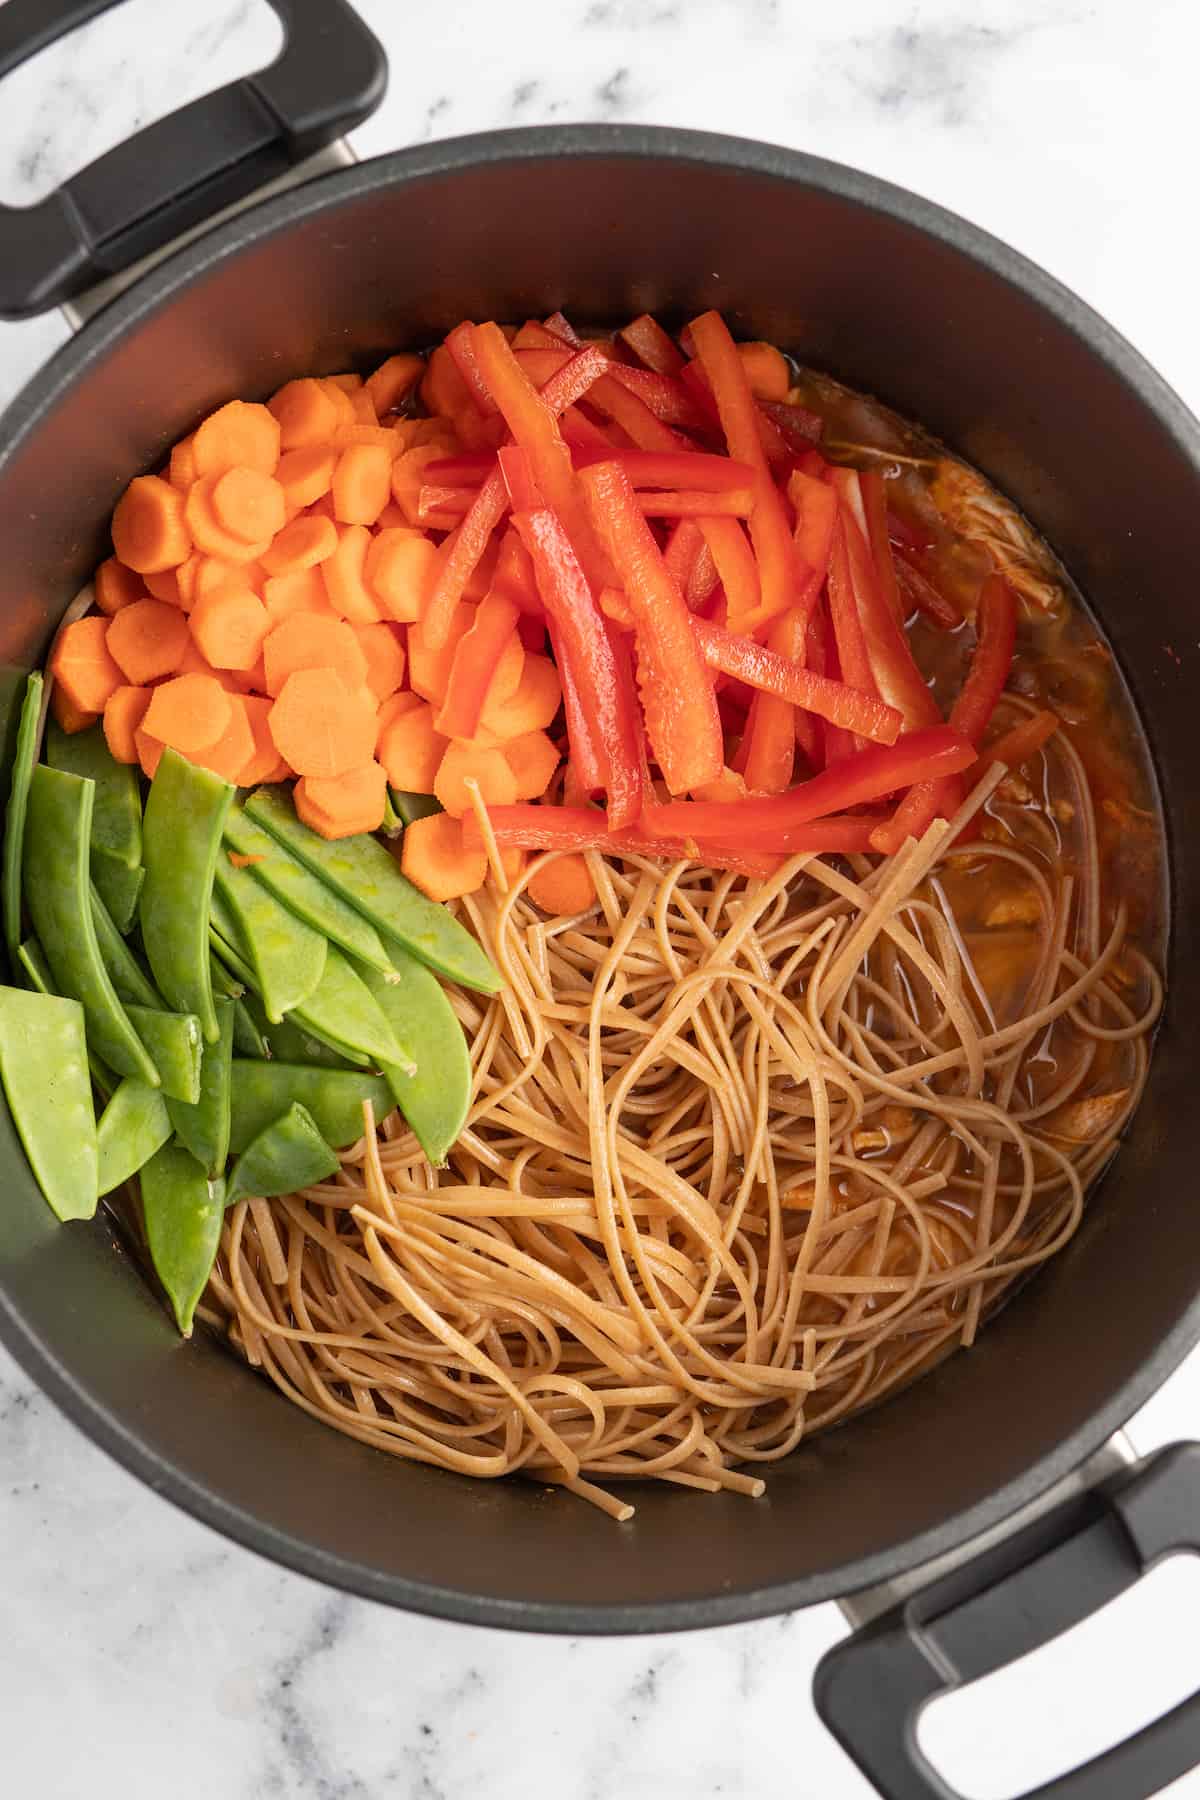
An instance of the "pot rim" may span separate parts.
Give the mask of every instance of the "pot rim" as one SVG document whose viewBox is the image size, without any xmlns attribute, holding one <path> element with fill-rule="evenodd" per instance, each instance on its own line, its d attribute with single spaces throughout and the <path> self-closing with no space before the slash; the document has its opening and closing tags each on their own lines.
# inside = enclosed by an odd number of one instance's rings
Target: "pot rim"
<svg viewBox="0 0 1200 1800">
<path fill-rule="evenodd" d="M 452 175 L 471 166 L 500 166 L 553 158 L 663 160 L 773 179 L 832 195 L 930 236 L 1025 295 L 1083 342 L 1134 394 L 1200 477 L 1200 424 L 1174 390 L 1124 337 L 1075 293 L 1003 241 L 934 202 L 852 167 L 762 141 L 670 127 L 599 124 L 515 128 L 467 135 L 386 153 L 328 174 L 249 207 L 171 253 L 93 318 L 35 374 L 0 417 L 0 478 L 9 461 L 85 370 L 189 283 L 249 245 L 388 185 Z M 204 1523 L 274 1562 L 362 1597 L 455 1622 L 572 1635 L 634 1634 L 703 1628 L 741 1622 L 833 1599 L 886 1580 L 954 1549 L 1003 1522 L 1075 1470 L 1155 1392 L 1200 1338 L 1200 1292 L 1139 1368 L 1050 1451 L 982 1500 L 928 1530 L 837 1570 L 736 1593 L 715 1591 L 698 1599 L 613 1607 L 505 1600 L 391 1575 L 348 1557 L 325 1552 L 212 1491 L 146 1443 L 133 1423 L 91 1397 L 84 1378 L 43 1346 L 35 1325 L 15 1309 L 0 1280 L 0 1339 L 19 1364 L 89 1438 L 150 1487 Z"/>
</svg>

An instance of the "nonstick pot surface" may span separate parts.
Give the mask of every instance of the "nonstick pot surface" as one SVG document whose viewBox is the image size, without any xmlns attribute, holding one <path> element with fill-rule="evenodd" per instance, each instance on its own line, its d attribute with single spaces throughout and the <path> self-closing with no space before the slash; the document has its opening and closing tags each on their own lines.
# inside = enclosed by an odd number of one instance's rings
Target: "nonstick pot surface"
<svg viewBox="0 0 1200 1800">
<path fill-rule="evenodd" d="M 460 1619 L 568 1631 L 649 1630 L 718 1623 L 815 1601 L 879 1580 L 996 1522 L 1076 1464 L 1150 1394 L 1200 1334 L 1200 1234 L 1194 1202 L 1198 979 L 1185 934 L 1198 902 L 1194 727 L 1200 712 L 1200 629 L 1193 588 L 1200 561 L 1200 433 L 1184 407 L 1117 335 L 1049 278 L 962 221 L 870 178 L 782 150 L 696 134 L 602 127 L 494 134 L 385 157 L 258 208 L 172 258 L 98 318 L 26 391 L 0 425 L 0 650 L 12 682 L 43 654 L 55 619 L 105 549 L 104 522 L 125 482 L 227 395 L 265 395 L 292 374 L 341 368 L 436 336 L 462 317 L 518 318 L 561 305 L 590 320 L 654 309 L 675 320 L 717 306 L 738 335 L 770 338 L 923 422 L 1007 491 L 1049 538 L 1100 615 L 1141 707 L 1159 771 L 1171 842 L 1174 915 L 1167 1018 L 1136 1124 L 1073 1244 L 989 1327 L 975 1351 L 955 1357 L 895 1400 L 771 1467 L 764 1501 L 647 1487 L 624 1528 L 564 1496 L 519 1483 L 484 1484 L 394 1462 L 307 1419 L 211 1341 L 181 1344 L 157 1299 L 104 1223 L 58 1228 L 38 1195 L 7 1120 L 0 1118 L 0 1336 L 90 1436 L 166 1495 L 257 1550 L 355 1592 Z"/>
</svg>

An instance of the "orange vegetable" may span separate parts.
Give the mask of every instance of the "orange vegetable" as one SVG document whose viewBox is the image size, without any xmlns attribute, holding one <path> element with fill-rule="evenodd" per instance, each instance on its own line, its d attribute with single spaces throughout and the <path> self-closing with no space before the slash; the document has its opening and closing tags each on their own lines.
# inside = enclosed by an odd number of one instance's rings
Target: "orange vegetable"
<svg viewBox="0 0 1200 1800">
<path fill-rule="evenodd" d="M 64 731 L 69 734 L 74 734 L 89 728 L 96 720 L 99 714 L 79 707 L 73 702 L 61 685 L 55 684 L 50 690 L 50 706 L 55 718 Z"/>
<path fill-rule="evenodd" d="M 368 546 L 363 569 L 364 577 L 379 605 L 393 620 L 410 623 L 420 618 L 436 567 L 436 547 L 413 527 L 405 526 L 383 528 Z"/>
<path fill-rule="evenodd" d="M 251 867 L 266 860 L 262 855 L 242 853 L 230 850 L 226 854 L 231 865 L 236 868 Z"/>
<path fill-rule="evenodd" d="M 273 624 L 279 624 L 287 617 L 299 612 L 319 614 L 331 618 L 336 617 L 329 602 L 324 583 L 318 568 L 304 568 L 283 575 L 267 577 L 263 585 L 263 601 Z"/>
<path fill-rule="evenodd" d="M 496 682 L 498 694 L 511 695 L 518 683 L 525 656 L 515 631 L 519 613 L 515 603 L 500 593 L 490 595 L 477 606 L 471 627 L 458 642 L 449 669 L 437 727 L 446 736 L 464 738 L 473 736 L 480 722 L 483 704 Z M 428 618 L 423 625 L 423 635 L 428 638 Z"/>
<path fill-rule="evenodd" d="M 472 797 L 464 782 L 470 777 L 477 781 L 482 798 L 487 805 L 507 805 L 515 802 L 517 784 L 515 775 L 501 750 L 481 748 L 453 741 L 445 752 L 437 771 L 433 791 L 447 813 L 460 818 L 472 807 Z"/>
<path fill-rule="evenodd" d="M 359 623 L 377 622 L 380 617 L 380 607 L 365 578 L 365 560 L 370 541 L 370 534 L 365 524 L 341 524 L 336 549 L 321 565 L 323 579 L 331 606 L 343 618 Z"/>
<path fill-rule="evenodd" d="M 448 747 L 448 741 L 435 731 L 433 707 L 410 694 L 394 698 L 412 700 L 414 704 L 389 712 L 387 720 L 379 729 L 376 754 L 392 786 L 403 791 L 427 794 L 433 793 L 439 768 Z"/>
<path fill-rule="evenodd" d="M 331 780 L 305 776 L 297 782 L 293 791 L 293 800 L 298 818 L 325 838 L 334 839 L 378 830 L 383 821 L 387 786 L 385 772 L 377 762 L 372 761 Z"/>
<path fill-rule="evenodd" d="M 777 402 L 785 401 L 791 386 L 791 373 L 785 358 L 775 346 L 766 341 L 740 342 L 737 347 L 752 394 L 757 398 Z"/>
<path fill-rule="evenodd" d="M 560 759 L 558 749 L 544 731 L 532 730 L 503 744 L 502 753 L 513 774 L 516 785 L 516 798 L 523 801 L 540 798 L 545 792 L 558 767 Z"/>
<path fill-rule="evenodd" d="M 335 617 L 296 612 L 269 631 L 263 645 L 266 692 L 277 699 L 289 677 L 298 671 L 324 668 L 334 670 L 348 691 L 354 692 L 368 680 L 368 664 L 364 649 L 350 626 Z"/>
<path fill-rule="evenodd" d="M 363 377 L 354 371 L 343 371 L 324 377 L 324 382 L 338 389 L 350 398 L 365 385 Z"/>
<path fill-rule="evenodd" d="M 376 523 L 378 532 L 399 528 L 411 536 L 423 538 L 424 534 L 418 528 L 410 527 L 404 514 L 394 501 L 389 500 Z"/>
<path fill-rule="evenodd" d="M 214 668 L 205 656 L 194 639 L 189 637 L 189 641 L 173 673 L 176 676 L 195 673 L 213 677 L 222 687 L 231 692 L 237 689 L 239 678 L 231 671 Z"/>
<path fill-rule="evenodd" d="M 334 667 L 302 668 L 287 677 L 269 716 L 269 729 L 279 753 L 299 775 L 335 777 L 370 761 L 374 752 L 377 728 L 374 708 L 363 703 L 360 693 L 350 691 Z"/>
<path fill-rule="evenodd" d="M 228 729 L 233 709 L 232 697 L 212 675 L 189 673 L 167 681 L 154 688 L 141 726 L 150 736 L 188 756 L 214 745 Z"/>
<path fill-rule="evenodd" d="M 396 692 L 404 678 L 406 659 L 402 628 L 386 622 L 351 627 L 365 656 L 367 666 L 366 683 L 378 702 L 382 702 Z"/>
<path fill-rule="evenodd" d="M 172 568 L 184 560 L 192 548 L 183 496 L 167 482 L 156 476 L 141 476 L 133 480 L 118 503 L 112 519 L 112 538 L 117 557 L 130 568 L 141 573 L 152 573 Z"/>
<path fill-rule="evenodd" d="M 282 780 L 291 774 L 290 766 L 280 757 L 269 728 L 269 717 L 273 703 L 269 698 L 250 694 L 242 696 L 242 705 L 251 731 L 254 747 L 253 755 L 243 767 L 240 778 L 241 785 L 250 786 Z"/>
<path fill-rule="evenodd" d="M 103 718 L 103 730 L 109 750 L 116 761 L 127 764 L 133 764 L 139 761 L 135 735 L 142 722 L 154 690 L 142 686 L 122 685 L 113 691 L 104 707 Z"/>
<path fill-rule="evenodd" d="M 135 732 L 135 742 L 138 753 L 138 759 L 143 772 L 147 778 L 152 780 L 165 747 L 160 741 L 154 738 L 142 728 L 137 728 Z"/>
<path fill-rule="evenodd" d="M 331 487 L 336 517 L 340 523 L 362 526 L 374 524 L 389 500 L 392 464 L 389 451 L 380 444 L 356 444 L 343 450 L 335 468 Z"/>
<path fill-rule="evenodd" d="M 420 396 L 422 402 L 430 414 L 453 418 L 465 407 L 473 410 L 474 406 L 470 391 L 453 358 L 444 345 L 439 345 L 430 355 L 422 382 Z"/>
<path fill-rule="evenodd" d="M 260 566 L 257 562 L 238 564 L 227 562 L 216 556 L 203 555 L 196 558 L 193 582 L 193 607 L 196 601 L 230 583 L 251 587 L 257 591 L 261 576 Z"/>
<path fill-rule="evenodd" d="M 283 489 L 274 478 L 252 468 L 234 467 L 218 477 L 212 491 L 211 506 L 218 525 L 249 544 L 272 538 L 286 523 L 286 504 Z"/>
<path fill-rule="evenodd" d="M 114 557 L 110 557 L 99 565 L 94 578 L 94 589 L 97 606 L 102 613 L 111 617 L 124 606 L 145 596 L 144 584 L 136 573 Z"/>
<path fill-rule="evenodd" d="M 440 704 L 446 689 L 457 645 L 473 624 L 477 608 L 468 603 L 459 601 L 451 616 L 448 634 L 442 646 L 436 650 L 430 649 L 425 636 L 422 619 L 413 623 L 408 634 L 409 675 L 410 686 L 425 698 Z"/>
<path fill-rule="evenodd" d="M 319 377 L 318 384 L 335 409 L 335 431 L 345 426 L 356 424 L 356 415 L 348 393 L 338 378 L 332 377 Z"/>
<path fill-rule="evenodd" d="M 379 416 L 396 409 L 425 374 L 426 365 L 422 357 L 409 353 L 390 356 L 367 380 L 365 386 Z"/>
<path fill-rule="evenodd" d="M 171 674 L 176 670 L 190 640 L 188 617 L 178 608 L 157 600 L 145 599 L 126 606 L 108 623 L 107 648 L 127 681 L 137 684 L 149 682 Z"/>
<path fill-rule="evenodd" d="M 406 451 L 395 460 L 391 472 L 391 490 L 394 501 L 400 508 L 409 524 L 416 525 L 420 523 L 420 492 L 426 481 L 425 470 L 428 464 L 445 456 L 447 452 L 440 444 L 426 443 Z"/>
<path fill-rule="evenodd" d="M 519 685 L 510 697 L 495 696 L 489 691 L 479 722 L 484 729 L 505 740 L 548 728 L 558 712 L 562 698 L 560 681 L 554 664 L 545 655 L 525 654 Z"/>
<path fill-rule="evenodd" d="M 189 619 L 193 638 L 210 664 L 219 669 L 248 670 L 257 662 L 268 634 L 272 629 L 271 618 L 264 603 L 249 589 L 230 585 L 198 600 Z"/>
<path fill-rule="evenodd" d="M 229 723 L 217 741 L 203 750 L 191 754 L 192 761 L 235 785 L 247 785 L 246 771 L 256 761 L 257 749 L 255 737 L 246 708 L 247 698 L 239 694 L 229 695 L 230 709 Z"/>
<path fill-rule="evenodd" d="M 285 452 L 327 443 L 342 416 L 340 408 L 318 380 L 309 377 L 286 382 L 268 402 L 268 408 L 278 423 L 281 449 Z"/>
<path fill-rule="evenodd" d="M 266 406 L 234 400 L 219 408 L 200 425 L 194 435 L 193 448 L 197 473 L 200 477 L 218 476 L 230 469 L 243 466 L 273 476 L 279 460 L 281 439 L 279 422 Z"/>
<path fill-rule="evenodd" d="M 144 574 L 143 578 L 145 587 L 150 596 L 183 609 L 176 569 L 169 570 Z"/>
<path fill-rule="evenodd" d="M 200 565 L 208 560 L 194 551 L 174 572 L 180 607 L 186 612 L 190 612 L 196 600 L 196 585 Z"/>
<path fill-rule="evenodd" d="M 210 476 L 197 481 L 189 491 L 185 505 L 185 522 L 197 549 L 207 555 L 235 565 L 258 560 L 271 547 L 269 537 L 250 542 L 227 531 L 216 516 L 212 499 L 218 478 Z"/>
<path fill-rule="evenodd" d="M 392 721 L 405 713 L 429 704 L 410 689 L 404 689 L 394 694 L 382 702 L 378 710 L 377 721 L 380 735 Z"/>
<path fill-rule="evenodd" d="M 298 508 L 310 505 L 329 491 L 338 459 L 335 451 L 324 444 L 288 450 L 281 456 L 275 478 L 283 492 L 287 507 Z"/>
<path fill-rule="evenodd" d="M 587 911 L 595 902 L 596 892 L 586 858 L 581 852 L 566 852 L 552 859 L 536 871 L 527 885 L 527 892 L 536 905 L 550 915 L 567 916 Z"/>
<path fill-rule="evenodd" d="M 472 893 L 483 885 L 487 872 L 487 855 L 483 849 L 468 850 L 463 847 L 461 823 L 448 814 L 442 813 L 419 819 L 405 829 L 401 843 L 400 861 L 402 872 L 430 899 L 442 902 Z"/>
<path fill-rule="evenodd" d="M 266 695 L 265 657 L 261 654 L 250 670 L 241 672 L 235 677 L 238 689 L 245 694 Z"/>
<path fill-rule="evenodd" d="M 332 519 L 310 512 L 297 517 L 280 531 L 268 548 L 261 553 L 262 565 L 269 575 L 282 575 L 321 565 L 338 547 L 338 533 Z"/>
<path fill-rule="evenodd" d="M 194 434 L 189 434 L 173 447 L 169 461 L 168 476 L 169 483 L 185 494 L 197 477 L 194 447 Z"/>
</svg>

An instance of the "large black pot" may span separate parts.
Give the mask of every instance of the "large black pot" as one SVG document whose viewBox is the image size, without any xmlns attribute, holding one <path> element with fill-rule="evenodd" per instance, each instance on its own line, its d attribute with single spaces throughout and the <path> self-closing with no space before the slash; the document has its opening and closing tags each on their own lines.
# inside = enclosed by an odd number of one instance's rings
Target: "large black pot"
<svg viewBox="0 0 1200 1800">
<path fill-rule="evenodd" d="M 106 549 L 105 522 L 124 484 L 228 394 L 265 395 L 289 375 L 368 364 L 394 346 L 428 342 L 464 316 L 518 318 L 562 305 L 593 321 L 653 309 L 675 319 L 716 306 L 742 335 L 772 339 L 920 420 L 985 471 L 1043 530 L 1099 613 L 1140 705 L 1159 772 L 1169 830 L 1174 918 L 1167 1013 L 1146 1095 L 1124 1148 L 1071 1246 L 962 1354 L 880 1409 L 808 1444 L 772 1471 L 761 1503 L 647 1486 L 629 1527 L 518 1482 L 483 1484 L 392 1461 L 307 1419 L 212 1342 L 185 1344 L 105 1221 L 58 1228 L 33 1183 L 6 1117 L 0 1119 L 0 1337 L 84 1431 L 160 1492 L 260 1553 L 358 1594 L 464 1621 L 579 1634 L 711 1626 L 853 1593 L 956 1549 L 1056 1489 L 1148 1398 L 1200 1335 L 1194 1072 L 1200 1064 L 1200 978 L 1184 934 L 1200 907 L 1200 818 L 1193 770 L 1200 691 L 1195 573 L 1200 564 L 1200 428 L 1170 390 L 1098 316 L 1015 253 L 956 217 L 858 172 L 760 144 L 661 129 L 569 127 L 494 134 L 414 149 L 329 175 L 253 207 L 178 250 L 100 311 L 0 420 L 0 661 L 15 673 L 39 662 L 60 612 Z M 1200 1490 L 1193 1453 L 1181 1449 L 1041 1514 L 1027 1538 L 977 1560 L 868 1629 L 823 1668 L 818 1703 L 879 1785 L 896 1797 L 946 1793 L 915 1751 L 911 1718 L 929 1693 L 1004 1660 L 1090 1610 L 1168 1548 L 1196 1546 Z M 342 6 L 277 0 L 295 35 L 289 79 L 258 78 L 168 121 L 126 166 L 155 167 L 155 193 L 131 196 L 108 159 L 89 175 L 88 205 L 0 216 L 0 305 L 11 314 L 51 303 L 156 242 L 369 108 L 383 81 L 374 46 Z M 1200 1709 L 1192 1703 L 1056 1792 L 1134 1800 L 1200 1758 Z M 19 57 L 25 28 L 99 7 L 12 0 L 0 12 L 0 74 Z M 182 155 L 206 158 L 206 181 L 174 209 Z M 331 70 L 347 79 L 333 105 L 314 104 Z"/>
</svg>

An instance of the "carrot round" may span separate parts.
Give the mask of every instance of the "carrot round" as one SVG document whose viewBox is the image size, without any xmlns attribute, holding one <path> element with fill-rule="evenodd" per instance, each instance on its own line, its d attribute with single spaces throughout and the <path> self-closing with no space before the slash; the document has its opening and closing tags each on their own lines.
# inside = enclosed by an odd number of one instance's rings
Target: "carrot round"
<svg viewBox="0 0 1200 1800">
<path fill-rule="evenodd" d="M 409 685 L 423 697 L 439 705 L 443 700 L 458 643 L 473 626 L 477 608 L 469 602 L 458 602 L 451 616 L 447 635 L 440 648 L 434 650 L 428 645 L 423 628 L 423 620 L 419 619 L 411 625 L 408 633 Z"/>
<path fill-rule="evenodd" d="M 374 623 L 380 619 L 380 607 L 365 578 L 365 560 L 370 541 L 370 534 L 365 525 L 352 523 L 340 525 L 337 545 L 332 554 L 321 565 L 323 579 L 330 604 L 342 618 L 357 623 Z"/>
<path fill-rule="evenodd" d="M 339 618 L 296 612 L 268 632 L 263 644 L 266 693 L 277 698 L 289 677 L 298 671 L 323 668 L 334 670 L 347 690 L 353 692 L 368 681 L 367 657 L 353 629 Z"/>
<path fill-rule="evenodd" d="M 425 374 L 426 364 L 420 356 L 410 353 L 391 355 L 367 380 L 365 386 L 379 416 L 396 409 Z"/>
<path fill-rule="evenodd" d="M 214 678 L 221 687 L 230 692 L 236 691 L 239 677 L 231 671 L 215 668 L 207 659 L 194 639 L 189 636 L 189 641 L 173 673 L 176 677 L 186 674 L 200 674 Z"/>
<path fill-rule="evenodd" d="M 384 700 L 378 709 L 377 722 L 380 735 L 397 718 L 408 712 L 427 705 L 417 694 L 409 689 L 404 689 Z"/>
<path fill-rule="evenodd" d="M 190 434 L 175 445 L 171 453 L 168 466 L 168 479 L 171 485 L 185 494 L 197 477 L 194 447 L 194 434 Z"/>
<path fill-rule="evenodd" d="M 135 730 L 135 741 L 138 753 L 138 761 L 147 779 L 153 779 L 165 747 L 161 742 L 140 727 Z"/>
<path fill-rule="evenodd" d="M 516 799 L 520 801 L 540 798 L 545 792 L 558 767 L 560 758 L 558 749 L 544 731 L 534 730 L 512 739 L 503 745 L 501 752 L 513 775 L 516 786 Z"/>
<path fill-rule="evenodd" d="M 738 343 L 737 352 L 742 362 L 752 394 L 757 398 L 777 402 L 785 401 L 791 385 L 791 374 L 786 359 L 774 345 L 761 341 Z"/>
<path fill-rule="evenodd" d="M 190 613 L 196 598 L 196 584 L 201 563 L 207 560 L 195 551 L 174 571 L 179 604 L 184 611 Z"/>
<path fill-rule="evenodd" d="M 262 565 L 269 575 L 282 575 L 318 566 L 334 553 L 338 544 L 337 529 L 331 518 L 310 512 L 301 515 L 285 526 L 261 554 Z"/>
<path fill-rule="evenodd" d="M 261 654 L 251 668 L 245 671 L 236 672 L 233 677 L 236 682 L 238 691 L 244 694 L 266 695 L 265 657 Z"/>
<path fill-rule="evenodd" d="M 323 837 L 334 839 L 378 830 L 383 821 L 387 794 L 386 773 L 374 760 L 335 778 L 302 777 L 293 789 L 293 800 L 298 817 Z"/>
<path fill-rule="evenodd" d="M 393 464 L 390 477 L 392 497 L 411 525 L 420 524 L 420 493 L 426 482 L 426 465 L 446 455 L 446 450 L 436 443 L 425 443 L 403 453 Z"/>
<path fill-rule="evenodd" d="M 158 600 L 144 599 L 124 607 L 108 624 L 107 648 L 126 680 L 136 684 L 147 683 L 175 672 L 190 640 L 188 616 L 178 608 Z"/>
<path fill-rule="evenodd" d="M 185 501 L 179 491 L 158 476 L 140 476 L 132 481 L 118 503 L 112 519 L 112 538 L 117 557 L 130 568 L 140 573 L 154 573 L 172 568 L 184 560 L 192 548 L 191 536 L 185 518 Z"/>
<path fill-rule="evenodd" d="M 448 748 L 448 741 L 435 731 L 433 707 L 412 695 L 394 697 L 397 703 L 404 698 L 414 703 L 390 712 L 379 730 L 375 754 L 386 771 L 390 785 L 402 791 L 426 794 L 433 794 L 439 767 Z"/>
<path fill-rule="evenodd" d="M 298 508 L 308 506 L 329 492 L 338 458 L 335 450 L 325 445 L 316 445 L 288 450 L 281 456 L 275 478 L 283 492 L 287 507 Z"/>
<path fill-rule="evenodd" d="M 135 735 L 142 722 L 154 690 L 145 687 L 126 684 L 114 689 L 103 710 L 103 731 L 110 753 L 116 761 L 127 764 L 135 764 L 139 761 Z"/>
<path fill-rule="evenodd" d="M 296 613 L 312 613 L 332 618 L 336 617 L 329 602 L 323 581 L 317 568 L 308 568 L 293 571 L 284 575 L 267 577 L 263 585 L 262 598 L 273 625 L 281 624 L 284 619 Z"/>
<path fill-rule="evenodd" d="M 272 629 L 271 618 L 263 602 L 250 589 L 230 585 L 197 601 L 190 617 L 192 634 L 203 655 L 215 668 L 244 671 L 253 667 L 262 652 L 265 638 Z"/>
<path fill-rule="evenodd" d="M 192 603 L 217 590 L 232 583 L 255 588 L 258 563 L 234 564 L 212 555 L 198 555 L 195 562 Z"/>
<path fill-rule="evenodd" d="M 112 623 L 102 616 L 92 614 L 72 623 L 58 637 L 48 669 L 66 698 L 80 711 L 95 715 L 102 711 L 110 696 L 122 683 L 122 670 L 114 658 L 113 647 L 108 641 Z"/>
<path fill-rule="evenodd" d="M 472 893 L 483 885 L 487 872 L 487 855 L 485 850 L 468 850 L 463 846 L 461 822 L 445 813 L 416 820 L 404 830 L 400 860 L 402 872 L 431 900 L 442 902 Z"/>
<path fill-rule="evenodd" d="M 556 668 L 548 657 L 527 653 L 524 658 L 519 685 L 509 697 L 494 696 L 490 689 L 479 720 L 482 728 L 505 740 L 548 728 L 552 724 L 561 704 L 561 686 Z"/>
<path fill-rule="evenodd" d="M 469 777 L 477 782 L 482 799 L 489 805 L 508 805 L 516 801 L 516 778 L 502 751 L 452 742 L 444 754 L 436 775 L 433 791 L 447 813 L 460 818 L 473 806 L 473 796 L 465 784 Z"/>
<path fill-rule="evenodd" d="M 336 465 L 331 486 L 335 513 L 339 522 L 352 525 L 367 526 L 374 524 L 390 498 L 392 461 L 388 450 L 381 445 L 357 444 L 343 450 Z"/>
<path fill-rule="evenodd" d="M 281 447 L 284 452 L 327 443 L 342 415 L 338 406 L 317 379 L 303 378 L 285 383 L 268 402 L 268 409 L 278 423 Z"/>
<path fill-rule="evenodd" d="M 219 408 L 198 427 L 194 435 L 193 449 L 198 477 L 217 476 L 232 468 L 244 466 L 272 476 L 279 461 L 281 439 L 280 424 L 265 405 L 234 400 Z"/>
<path fill-rule="evenodd" d="M 192 753 L 191 760 L 227 781 L 237 785 L 248 785 L 247 771 L 256 759 L 256 742 L 246 708 L 246 698 L 239 694 L 228 695 L 230 707 L 229 722 L 219 738 L 203 750 Z"/>
<path fill-rule="evenodd" d="M 143 577 L 146 590 L 150 596 L 183 609 L 176 571 L 173 567 L 169 570 L 146 573 Z"/>
<path fill-rule="evenodd" d="M 375 710 L 363 704 L 360 694 L 350 691 L 334 668 L 303 668 L 287 677 L 269 715 L 269 729 L 279 753 L 299 775 L 335 777 L 372 760 L 377 729 Z"/>
<path fill-rule="evenodd" d="M 383 702 L 396 692 L 405 677 L 406 656 L 402 628 L 386 622 L 376 624 L 362 625 L 352 627 L 367 664 L 366 683 L 378 702 Z"/>
<path fill-rule="evenodd" d="M 145 587 L 138 574 L 114 557 L 110 557 L 99 565 L 94 578 L 94 588 L 96 603 L 100 611 L 111 618 L 124 606 L 145 596 Z"/>
<path fill-rule="evenodd" d="M 272 538 L 286 523 L 286 503 L 282 488 L 274 478 L 254 469 L 239 466 L 228 470 L 216 479 L 211 498 L 212 509 L 218 523 L 232 535 L 250 544 Z"/>
<path fill-rule="evenodd" d="M 370 591 L 386 614 L 398 622 L 411 622 L 420 619 L 436 565 L 436 547 L 415 528 L 406 526 L 383 528 L 368 546 L 363 567 L 363 574 Z"/>
<path fill-rule="evenodd" d="M 579 852 L 569 852 L 560 855 L 545 864 L 532 875 L 526 890 L 532 900 L 546 913 L 558 916 L 571 915 L 587 911 L 595 903 L 596 891 L 585 856 Z"/>
<path fill-rule="evenodd" d="M 188 757 L 216 743 L 228 728 L 232 712 L 232 697 L 213 676 L 189 672 L 155 687 L 141 725 L 148 734 Z"/>
<path fill-rule="evenodd" d="M 225 529 L 216 515 L 213 499 L 218 478 L 209 476 L 198 480 L 190 489 L 185 504 L 185 522 L 198 551 L 229 563 L 242 564 L 258 560 L 270 547 L 270 536 L 249 542 Z"/>
<path fill-rule="evenodd" d="M 84 731 L 94 724 L 100 715 L 95 712 L 78 707 L 60 684 L 54 684 L 50 690 L 50 710 L 63 731 L 69 735 Z"/>
<path fill-rule="evenodd" d="M 248 759 L 241 772 L 239 785 L 250 786 L 282 780 L 291 774 L 290 766 L 280 757 L 269 729 L 269 717 L 273 703 L 271 699 L 255 694 L 241 696 L 243 710 L 251 732 L 254 748 L 252 757 Z"/>
</svg>

